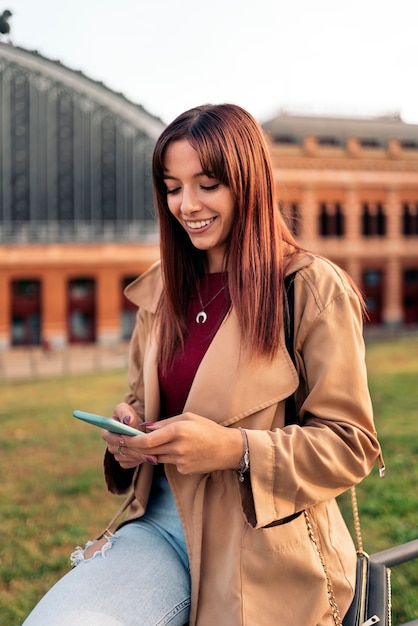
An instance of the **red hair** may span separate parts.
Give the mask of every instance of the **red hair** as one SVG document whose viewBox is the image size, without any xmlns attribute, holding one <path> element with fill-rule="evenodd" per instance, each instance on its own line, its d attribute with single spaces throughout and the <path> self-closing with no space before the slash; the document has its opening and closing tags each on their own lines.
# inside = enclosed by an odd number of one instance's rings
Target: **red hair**
<svg viewBox="0 0 418 626">
<path fill-rule="evenodd" d="M 196 107 L 178 116 L 163 132 L 157 141 L 153 157 L 153 177 L 156 206 L 159 218 L 162 270 L 165 289 L 157 314 L 161 330 L 160 347 L 160 361 L 167 367 L 183 344 L 186 329 L 185 318 L 189 298 L 196 289 L 198 280 L 206 271 L 206 252 L 195 248 L 184 230 L 168 209 L 166 186 L 164 180 L 164 156 L 168 145 L 185 138 L 198 153 L 203 170 L 230 188 L 235 201 L 235 217 L 227 246 L 226 263 L 230 296 L 240 324 L 242 340 L 254 358 L 262 355 L 272 358 L 278 350 L 282 321 L 283 293 L 286 243 L 300 249 L 285 223 L 278 207 L 270 155 L 261 127 L 247 111 L 236 105 L 222 104 Z"/>
</svg>

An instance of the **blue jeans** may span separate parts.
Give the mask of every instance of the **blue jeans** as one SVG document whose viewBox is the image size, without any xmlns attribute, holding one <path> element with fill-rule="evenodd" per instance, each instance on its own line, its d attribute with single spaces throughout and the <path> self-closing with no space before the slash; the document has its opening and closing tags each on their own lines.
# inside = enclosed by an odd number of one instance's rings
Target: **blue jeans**
<svg viewBox="0 0 418 626">
<path fill-rule="evenodd" d="M 111 548 L 87 560 L 83 560 L 57 583 L 41 600 L 24 622 L 24 626 L 182 626 L 188 621 L 190 605 L 190 580 L 188 559 L 183 531 L 171 490 L 165 477 L 154 480 L 152 495 L 144 517 L 126 524 L 116 532 Z"/>
</svg>

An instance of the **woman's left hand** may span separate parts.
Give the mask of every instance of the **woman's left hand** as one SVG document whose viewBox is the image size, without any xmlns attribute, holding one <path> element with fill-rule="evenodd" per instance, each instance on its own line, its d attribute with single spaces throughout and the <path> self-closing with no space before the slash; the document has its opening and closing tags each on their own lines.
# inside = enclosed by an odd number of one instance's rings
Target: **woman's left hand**
<svg viewBox="0 0 418 626">
<path fill-rule="evenodd" d="M 170 463 L 175 465 L 180 474 L 188 474 L 205 473 L 216 470 L 237 469 L 243 454 L 243 441 L 242 434 L 235 428 L 224 427 L 211 420 L 189 412 L 177 416 L 156 422 L 144 424 L 149 432 L 144 436 L 128 437 L 115 435 L 122 450 L 132 463 L 135 458 L 142 461 L 144 457 L 157 457 L 159 463 Z"/>
</svg>

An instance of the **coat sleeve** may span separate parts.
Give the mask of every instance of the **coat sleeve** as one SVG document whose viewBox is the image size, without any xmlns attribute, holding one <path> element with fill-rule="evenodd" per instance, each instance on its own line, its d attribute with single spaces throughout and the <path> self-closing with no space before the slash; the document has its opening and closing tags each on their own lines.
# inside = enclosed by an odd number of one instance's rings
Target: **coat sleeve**
<svg viewBox="0 0 418 626">
<path fill-rule="evenodd" d="M 330 500 L 357 483 L 370 472 L 380 451 L 374 426 L 372 406 L 368 388 L 364 344 L 362 334 L 362 312 L 359 298 L 341 271 L 325 261 L 317 261 L 322 267 L 319 273 L 309 267 L 299 272 L 295 285 L 295 352 L 300 378 L 300 385 L 296 397 L 301 425 L 293 425 L 267 431 L 247 430 L 251 460 L 250 485 L 254 509 L 251 522 L 254 527 L 263 527 L 324 501 Z"/>
</svg>

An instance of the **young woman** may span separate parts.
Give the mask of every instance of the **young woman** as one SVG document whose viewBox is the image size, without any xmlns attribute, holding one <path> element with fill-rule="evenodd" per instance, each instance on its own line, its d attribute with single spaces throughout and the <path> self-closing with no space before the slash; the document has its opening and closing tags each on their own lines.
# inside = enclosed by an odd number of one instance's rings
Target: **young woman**
<svg viewBox="0 0 418 626">
<path fill-rule="evenodd" d="M 350 606 L 355 580 L 355 550 L 334 498 L 369 474 L 379 453 L 367 384 L 362 333 L 362 301 L 348 277 L 338 267 L 299 248 L 278 211 L 269 153 L 260 128 L 251 115 L 236 105 L 200 106 L 181 115 L 165 129 L 154 148 L 153 173 L 161 239 L 161 260 L 127 288 L 127 295 L 139 308 L 131 345 L 129 375 L 130 390 L 124 402 L 115 407 L 113 417 L 148 433 L 131 438 L 102 431 L 106 443 L 105 472 L 108 489 L 118 494 L 133 490 L 134 497 L 128 515 L 114 537 L 105 540 L 102 553 L 94 546 L 79 556 L 79 564 L 44 597 L 25 625 L 59 626 L 66 624 L 117 626 L 195 625 L 200 626 L 332 626 L 325 572 L 307 529 L 305 510 L 318 537 L 341 616 Z M 294 283 L 294 363 L 285 346 L 286 278 L 290 274 Z M 299 423 L 285 425 L 286 398 L 294 396 Z"/>
</svg>

